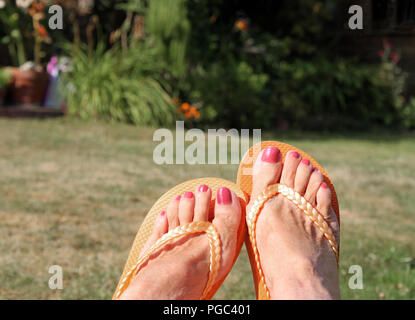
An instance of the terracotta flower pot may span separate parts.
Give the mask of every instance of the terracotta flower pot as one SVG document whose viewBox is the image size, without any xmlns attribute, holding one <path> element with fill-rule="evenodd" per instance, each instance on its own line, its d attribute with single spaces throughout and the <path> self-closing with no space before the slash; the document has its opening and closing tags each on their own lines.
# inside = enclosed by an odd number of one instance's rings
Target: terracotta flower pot
<svg viewBox="0 0 415 320">
<path fill-rule="evenodd" d="M 41 72 L 33 70 L 22 70 L 18 68 L 13 68 L 12 71 L 13 79 L 11 87 L 11 93 L 12 99 L 15 104 L 42 104 L 44 100 L 48 86 L 49 80 L 49 76 L 47 72 Z"/>
</svg>

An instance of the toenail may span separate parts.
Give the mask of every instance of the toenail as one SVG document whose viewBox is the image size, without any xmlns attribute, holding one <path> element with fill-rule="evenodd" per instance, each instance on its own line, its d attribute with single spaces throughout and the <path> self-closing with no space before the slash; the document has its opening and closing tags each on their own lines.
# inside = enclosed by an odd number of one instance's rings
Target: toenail
<svg viewBox="0 0 415 320">
<path fill-rule="evenodd" d="M 181 195 L 180 195 L 176 197 L 175 200 L 179 201 L 181 199 Z"/>
<path fill-rule="evenodd" d="M 218 204 L 220 204 L 227 205 L 232 203 L 232 197 L 231 193 L 229 189 L 225 187 L 221 187 L 217 192 L 217 200 Z"/>
<path fill-rule="evenodd" d="M 271 146 L 265 148 L 262 155 L 261 160 L 265 162 L 274 163 L 278 163 L 281 158 L 281 153 L 279 149 L 275 147 Z"/>
<path fill-rule="evenodd" d="M 300 157 L 299 153 L 295 151 L 291 151 L 290 154 L 291 156 L 297 159 Z"/>
<path fill-rule="evenodd" d="M 192 192 L 187 192 L 184 194 L 184 198 L 193 198 L 193 196 L 194 196 Z"/>
<path fill-rule="evenodd" d="M 318 168 L 314 167 L 312 171 L 313 172 L 317 172 L 320 170 Z"/>
<path fill-rule="evenodd" d="M 160 215 L 161 216 L 165 216 L 166 212 L 165 210 L 161 212 Z"/>
<path fill-rule="evenodd" d="M 207 191 L 209 187 L 206 185 L 200 185 L 198 189 L 199 192 L 207 192 Z"/>
<path fill-rule="evenodd" d="M 310 164 L 310 160 L 308 159 L 304 159 L 301 161 L 304 165 L 309 166 Z"/>
<path fill-rule="evenodd" d="M 322 188 L 327 189 L 328 186 L 327 185 L 324 181 L 321 185 Z"/>
</svg>

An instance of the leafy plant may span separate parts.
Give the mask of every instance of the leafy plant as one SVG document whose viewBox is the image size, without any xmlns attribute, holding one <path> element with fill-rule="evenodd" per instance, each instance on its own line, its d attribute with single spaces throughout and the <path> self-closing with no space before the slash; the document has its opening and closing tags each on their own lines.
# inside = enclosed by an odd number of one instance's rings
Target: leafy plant
<svg viewBox="0 0 415 320">
<path fill-rule="evenodd" d="M 4 0 L 4 7 L 0 8 L 0 24 L 7 34 L 1 38 L 1 43 L 7 45 L 12 61 L 15 66 L 21 66 L 27 61 L 27 57 L 33 58 L 35 66 L 41 67 L 41 60 L 46 55 L 42 50 L 42 43 L 46 42 L 50 44 L 50 40 L 48 32 L 42 24 L 42 20 L 45 18 L 46 6 L 50 4 L 50 1 L 44 0 L 20 1 Z M 32 54 L 30 51 L 33 49 Z"/>
<path fill-rule="evenodd" d="M 73 59 L 73 71 L 67 74 L 66 81 L 70 82 L 66 94 L 68 102 L 68 109 L 71 114 L 78 115 L 82 118 L 101 118 L 132 123 L 139 125 L 171 125 L 175 120 L 176 108 L 167 92 L 168 86 L 160 73 L 163 66 L 154 49 L 149 45 L 143 43 L 123 51 L 116 46 L 106 51 L 104 42 L 99 42 L 94 52 L 88 53 L 86 49 L 77 51 Z"/>
<path fill-rule="evenodd" d="M 228 63 L 220 62 L 211 65 L 205 70 L 201 68 L 193 72 L 192 77 L 190 95 L 190 100 L 195 102 L 202 106 L 200 109 L 201 119 L 206 123 L 214 123 L 227 126 L 248 128 L 267 125 L 263 120 L 266 119 L 269 108 L 264 99 L 264 89 L 269 77 L 265 74 L 255 73 L 252 68 L 245 62 L 229 61 Z"/>
<path fill-rule="evenodd" d="M 10 80 L 11 76 L 11 72 L 10 72 L 9 68 L 0 68 L 0 89 L 1 89 L 5 88 L 8 84 Z"/>
<path fill-rule="evenodd" d="M 23 36 L 20 25 L 22 19 L 19 16 L 20 13 L 18 8 L 13 4 L 8 2 L 12 1 L 7 1 L 4 6 L 4 7 L 0 9 L 0 22 L 1 28 L 5 31 L 5 35 L 1 39 L 1 44 L 6 45 L 9 51 L 14 66 L 19 66 L 26 62 L 26 56 Z"/>
</svg>

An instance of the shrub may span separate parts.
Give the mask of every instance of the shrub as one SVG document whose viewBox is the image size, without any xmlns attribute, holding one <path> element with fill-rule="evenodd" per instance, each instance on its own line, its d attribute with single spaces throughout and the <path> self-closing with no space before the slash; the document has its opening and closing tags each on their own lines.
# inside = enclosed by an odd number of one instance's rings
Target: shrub
<svg viewBox="0 0 415 320">
<path fill-rule="evenodd" d="M 191 78 L 191 83 L 190 100 L 195 101 L 202 105 L 201 111 L 201 118 L 205 124 L 215 123 L 231 127 L 241 127 L 245 128 L 258 127 L 263 127 L 267 112 L 269 108 L 264 98 L 264 89 L 268 79 L 267 74 L 255 73 L 252 68 L 245 62 L 229 61 L 231 62 L 219 62 L 211 65 L 205 70 L 200 68 L 192 73 Z"/>
<path fill-rule="evenodd" d="M 95 51 L 89 54 L 84 50 L 77 51 L 73 58 L 73 71 L 69 73 L 67 79 L 70 83 L 66 92 L 68 103 L 68 109 L 71 114 L 78 115 L 82 118 L 98 118 L 111 119 L 141 125 L 172 125 L 175 118 L 176 109 L 167 91 L 168 87 L 161 75 L 163 65 L 157 55 L 151 47 L 145 44 L 139 44 L 126 50 L 120 50 L 117 46 L 107 51 L 103 43 L 99 43 Z"/>
<path fill-rule="evenodd" d="M 279 69 L 279 77 L 273 84 L 273 90 L 279 103 L 275 105 L 275 110 L 296 126 L 310 129 L 327 128 L 332 129 L 341 127 L 346 128 L 355 128 L 375 124 L 385 126 L 401 125 L 401 116 L 396 108 L 397 102 L 401 94 L 401 89 L 396 87 L 403 85 L 396 76 L 389 76 L 388 65 L 365 65 L 352 60 L 339 59 L 332 61 L 323 59 L 309 61 L 296 60 L 291 63 L 281 62 Z"/>
</svg>

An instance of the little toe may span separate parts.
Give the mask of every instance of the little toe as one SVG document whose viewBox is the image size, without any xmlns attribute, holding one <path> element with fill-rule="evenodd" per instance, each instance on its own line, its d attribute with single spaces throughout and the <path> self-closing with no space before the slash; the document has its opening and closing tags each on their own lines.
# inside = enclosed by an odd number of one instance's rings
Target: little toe
<svg viewBox="0 0 415 320">
<path fill-rule="evenodd" d="M 150 247 L 161 237 L 166 233 L 168 232 L 168 222 L 167 218 L 166 211 L 162 211 L 156 218 L 153 228 L 153 229 L 152 233 L 143 247 L 141 254 L 143 253 Z"/>
<path fill-rule="evenodd" d="M 322 182 L 317 192 L 316 199 L 316 207 L 319 212 L 327 219 L 330 215 L 331 196 L 331 192 L 330 189 L 326 183 L 327 182 Z"/>
</svg>

